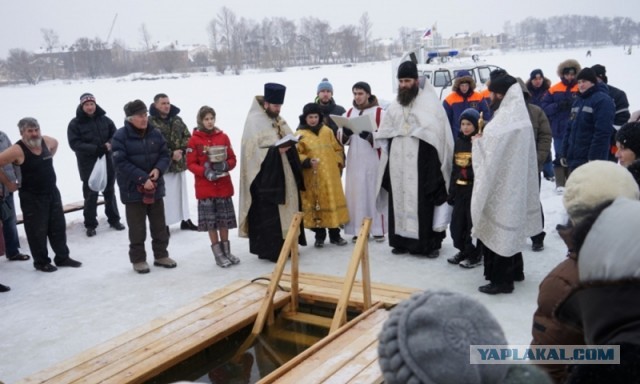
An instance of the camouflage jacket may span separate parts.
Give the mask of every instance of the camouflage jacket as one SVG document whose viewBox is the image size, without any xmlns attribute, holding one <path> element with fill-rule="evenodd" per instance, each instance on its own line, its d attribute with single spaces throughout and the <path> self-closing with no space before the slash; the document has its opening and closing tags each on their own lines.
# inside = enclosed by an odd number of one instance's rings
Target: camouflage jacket
<svg viewBox="0 0 640 384">
<path fill-rule="evenodd" d="M 171 157 L 174 150 L 182 150 L 183 154 L 179 161 L 172 160 L 168 172 L 173 173 L 187 171 L 185 153 L 188 142 L 191 136 L 189 129 L 178 115 L 180 109 L 172 104 L 168 117 L 164 119 L 160 117 L 159 112 L 152 103 L 149 110 L 150 116 L 149 120 L 150 124 L 159 129 L 166 141 Z"/>
</svg>

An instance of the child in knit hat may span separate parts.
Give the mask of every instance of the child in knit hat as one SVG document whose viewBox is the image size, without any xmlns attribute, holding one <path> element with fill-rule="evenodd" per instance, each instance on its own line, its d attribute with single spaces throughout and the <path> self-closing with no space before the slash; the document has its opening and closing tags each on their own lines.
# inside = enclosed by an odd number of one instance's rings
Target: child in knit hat
<svg viewBox="0 0 640 384">
<path fill-rule="evenodd" d="M 450 228 L 454 246 L 460 252 L 446 260 L 452 264 L 458 264 L 462 267 L 471 268 L 481 265 L 481 256 L 473 242 L 471 235 L 472 224 L 470 208 L 474 177 L 472 163 L 472 143 L 471 138 L 478 133 L 479 112 L 473 108 L 467 108 L 461 113 L 459 121 L 460 128 L 458 136 L 455 142 L 452 172 L 450 182 L 448 203 L 453 206 Z"/>
</svg>

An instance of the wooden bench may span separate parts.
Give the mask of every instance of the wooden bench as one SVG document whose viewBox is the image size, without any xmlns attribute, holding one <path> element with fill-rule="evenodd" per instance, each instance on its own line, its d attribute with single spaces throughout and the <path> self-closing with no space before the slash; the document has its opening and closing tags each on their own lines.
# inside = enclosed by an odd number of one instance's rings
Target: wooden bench
<svg viewBox="0 0 640 384">
<path fill-rule="evenodd" d="M 186 306 L 79 354 L 67 360 L 39 372 L 20 381 L 21 384 L 30 383 L 141 383 L 155 376 L 205 348 L 249 325 L 254 322 L 266 292 L 266 285 L 241 280 L 208 294 Z M 290 293 L 279 291 L 274 295 L 274 308 L 282 308 L 290 299 Z"/>
<path fill-rule="evenodd" d="M 320 383 L 381 383 L 383 379 L 378 363 L 378 335 L 388 317 L 388 311 L 378 304 L 342 327 L 336 332 L 326 337 L 289 361 L 257 383 L 263 384 L 272 383 L 292 384 L 303 383 L 307 384 Z"/>
<path fill-rule="evenodd" d="M 63 205 L 63 211 L 65 214 L 77 211 L 80 211 L 84 209 L 84 201 L 78 201 L 76 202 L 70 203 Z M 18 214 L 16 223 L 19 224 L 23 224 L 24 220 L 22 214 Z M 106 204 L 105 203 L 103 199 L 98 199 L 97 204 L 97 206 L 102 205 Z"/>
</svg>

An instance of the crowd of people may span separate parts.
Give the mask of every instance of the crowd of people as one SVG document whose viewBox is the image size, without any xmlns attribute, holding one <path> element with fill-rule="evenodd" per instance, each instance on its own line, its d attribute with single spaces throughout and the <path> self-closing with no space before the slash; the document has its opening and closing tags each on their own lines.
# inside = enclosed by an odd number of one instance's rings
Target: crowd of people
<svg viewBox="0 0 640 384">
<path fill-rule="evenodd" d="M 254 97 L 244 125 L 239 160 L 225 132 L 216 125 L 216 111 L 206 104 L 198 110 L 195 129 L 189 129 L 166 94 L 158 93 L 149 105 L 138 99 L 124 104 L 125 123 L 119 130 L 90 93 L 83 93 L 67 131 L 69 144 L 76 155 L 84 200 L 83 214 L 86 237 L 97 236 L 98 199 L 102 194 L 108 225 L 118 232 L 128 228 L 129 258 L 135 273 L 150 273 L 144 242 L 150 232 L 154 267 L 175 268 L 178 264 L 168 253 L 171 225 L 208 234 L 215 263 L 223 269 L 240 263 L 240 258 L 232 253 L 228 231 L 238 228 L 239 237 L 249 239 L 249 252 L 272 262 L 277 261 L 294 214 L 304 212 L 297 243 L 306 245 L 305 227 L 315 234 L 314 247 L 324 248 L 328 233 L 329 246 L 347 246 L 341 232 L 355 242 L 362 219 L 372 217 L 371 236 L 376 242 L 388 241 L 391 256 L 407 254 L 437 259 L 448 227 L 457 252 L 446 261 L 468 269 L 483 265 L 487 283 L 477 289 L 484 294 L 509 294 L 524 277 L 523 245 L 529 236 L 533 252 L 544 250 L 544 216 L 539 197 L 542 178 L 555 181 L 569 220 L 556 226 L 567 247 L 567 257 L 542 281 L 533 322 L 533 345 L 620 344 L 625 355 L 616 371 L 563 365 L 540 365 L 556 383 L 606 377 L 634 377 L 639 353 L 636 309 L 623 316 L 606 310 L 612 304 L 634 308 L 638 283 L 637 245 L 631 241 L 634 215 L 640 210 L 640 123 L 638 114 L 631 115 L 625 92 L 608 84 L 604 65 L 582 68 L 576 60 L 565 60 L 558 67 L 559 82 L 552 85 L 540 69 L 534 69 L 526 82 L 501 69 L 491 72 L 487 98 L 475 90 L 475 80 L 467 70 L 458 73 L 449 96 L 442 102 L 428 81 L 422 85 L 415 62 L 402 62 L 397 71 L 397 97 L 383 110 L 369 84 L 361 80 L 352 86 L 353 104 L 346 110 L 333 99 L 333 86 L 326 77 L 317 85 L 316 99 L 303 107 L 295 131 L 280 114 L 287 88 L 277 83 L 265 83 L 263 94 Z M 35 270 L 51 273 L 62 267 L 80 268 L 82 263 L 70 257 L 64 212 L 52 160 L 59 146 L 57 139 L 42 134 L 37 119 L 26 117 L 17 122 L 21 139 L 12 145 L 5 132 L 0 132 L 1 251 L 11 261 L 33 260 Z M 480 335 L 495 327 L 494 338 L 473 338 L 475 344 L 506 344 L 502 331 L 486 309 L 467 298 L 445 292 L 427 292 L 398 306 L 380 336 L 381 365 L 387 382 L 438 382 L 482 375 L 504 381 L 521 374 L 506 368 L 459 372 L 440 370 L 436 381 L 425 368 L 407 361 L 407 357 L 442 359 L 442 366 L 455 366 L 447 355 L 415 343 L 401 344 L 408 331 L 417 339 L 427 336 L 420 327 L 400 329 L 398 323 L 405 321 L 435 321 L 427 331 L 449 332 L 445 321 L 454 307 L 473 311 L 470 324 L 457 324 Z M 20 252 L 13 193 L 18 191 L 30 256 Z M 198 224 L 191 221 L 185 171 L 194 174 Z M 238 214 L 232 201 L 235 191 L 230 175 L 240 163 Z M 620 243 L 605 234 L 614 228 L 627 234 Z M 91 183 L 95 173 L 102 171 L 106 181 L 99 189 Z M 122 223 L 115 195 L 116 181 L 127 227 Z M 354 122 L 363 117 L 369 120 L 365 127 Z M 399 354 L 406 369 L 396 365 Z M 11 289 L 0 283 L 0 293 Z M 48 244 L 55 254 L 49 258 Z"/>
</svg>

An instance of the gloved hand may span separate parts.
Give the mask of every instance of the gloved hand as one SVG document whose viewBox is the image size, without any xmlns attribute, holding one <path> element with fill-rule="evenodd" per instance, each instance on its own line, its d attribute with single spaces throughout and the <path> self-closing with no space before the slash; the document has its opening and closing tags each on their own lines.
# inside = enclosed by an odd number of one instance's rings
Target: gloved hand
<svg viewBox="0 0 640 384">
<path fill-rule="evenodd" d="M 359 137 L 367 141 L 371 144 L 373 143 L 373 136 L 370 132 L 364 131 L 362 131 L 359 135 Z"/>
<path fill-rule="evenodd" d="M 211 166 L 213 170 L 221 172 L 227 171 L 229 168 L 229 166 L 227 162 L 225 161 L 221 161 L 223 162 L 210 163 L 212 164 Z"/>
<path fill-rule="evenodd" d="M 568 164 L 567 159 L 563 157 L 564 158 L 560 158 L 560 163 L 562 167 L 568 167 Z"/>
<path fill-rule="evenodd" d="M 215 170 L 210 168 L 206 168 L 205 171 L 204 175 L 206 179 L 210 181 L 214 181 L 218 179 L 220 176 L 220 174 L 216 171 Z"/>
<path fill-rule="evenodd" d="M 107 153 L 107 148 L 103 145 L 98 145 L 95 152 L 98 157 L 101 157 Z"/>
<path fill-rule="evenodd" d="M 347 137 L 351 137 L 349 136 L 353 135 L 353 131 L 350 129 L 345 127 L 341 128 L 343 129 L 343 135 Z"/>
<path fill-rule="evenodd" d="M 560 101 L 557 104 L 558 109 L 562 111 L 571 109 L 573 102 L 573 100 L 571 99 L 564 99 Z"/>
</svg>

